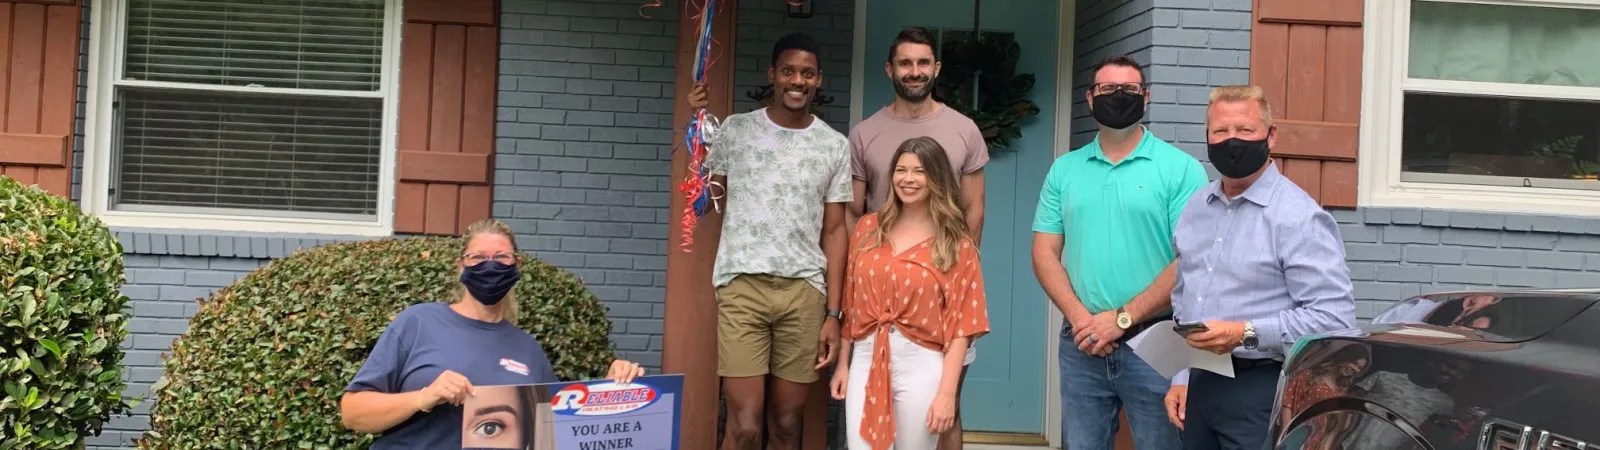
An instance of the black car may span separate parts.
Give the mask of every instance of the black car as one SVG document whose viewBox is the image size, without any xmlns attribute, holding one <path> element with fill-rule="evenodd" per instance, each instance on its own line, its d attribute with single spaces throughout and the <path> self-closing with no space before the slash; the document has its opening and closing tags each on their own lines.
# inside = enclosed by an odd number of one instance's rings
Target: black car
<svg viewBox="0 0 1600 450">
<path fill-rule="evenodd" d="M 1526 450 L 1600 448 L 1600 304 L 1600 289 L 1584 290 L 1486 291 L 1437 293 L 1416 297 L 1391 307 L 1364 327 L 1302 338 L 1289 353 L 1280 382 L 1266 449 L 1365 450 L 1517 449 Z"/>
</svg>

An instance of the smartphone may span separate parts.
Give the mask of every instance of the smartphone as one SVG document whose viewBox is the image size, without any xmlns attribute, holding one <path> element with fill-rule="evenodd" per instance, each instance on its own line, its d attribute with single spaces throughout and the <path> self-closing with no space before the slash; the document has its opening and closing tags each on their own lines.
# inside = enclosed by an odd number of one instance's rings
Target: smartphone
<svg viewBox="0 0 1600 450">
<path fill-rule="evenodd" d="M 1185 324 L 1181 323 L 1174 325 L 1174 331 L 1183 336 L 1188 336 L 1189 334 L 1207 331 L 1210 329 L 1202 322 L 1197 322 L 1195 323 Z"/>
</svg>

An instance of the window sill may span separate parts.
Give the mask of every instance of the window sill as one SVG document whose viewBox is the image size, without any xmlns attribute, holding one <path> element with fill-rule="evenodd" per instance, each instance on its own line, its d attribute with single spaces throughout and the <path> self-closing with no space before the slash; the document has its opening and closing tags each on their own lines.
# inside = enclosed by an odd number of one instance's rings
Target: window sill
<svg viewBox="0 0 1600 450">
<path fill-rule="evenodd" d="M 112 227 L 111 231 L 122 245 L 124 254 L 246 258 L 264 259 L 285 257 L 297 251 L 334 243 L 370 239 L 347 236 L 243 233 L 237 232 L 197 232 L 193 230 Z"/>
<path fill-rule="evenodd" d="M 276 217 L 261 215 L 236 215 L 114 210 L 96 211 L 90 211 L 112 228 L 138 228 L 180 230 L 191 232 L 210 232 L 233 233 L 315 235 L 353 237 L 387 237 L 393 234 L 393 226 L 381 224 L 380 220 L 361 222 L 308 218 Z"/>
<path fill-rule="evenodd" d="M 1562 189 L 1401 182 L 1378 187 L 1363 195 L 1361 206 L 1367 207 L 1443 209 L 1516 215 L 1546 215 L 1583 218 L 1600 218 L 1600 192 L 1595 191 Z"/>
</svg>

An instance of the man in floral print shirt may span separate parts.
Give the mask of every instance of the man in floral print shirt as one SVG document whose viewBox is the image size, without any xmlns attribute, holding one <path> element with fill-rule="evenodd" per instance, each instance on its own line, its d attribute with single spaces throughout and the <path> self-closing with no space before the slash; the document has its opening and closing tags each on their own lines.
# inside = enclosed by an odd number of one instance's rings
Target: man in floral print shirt
<svg viewBox="0 0 1600 450">
<path fill-rule="evenodd" d="M 837 359 L 840 311 L 847 244 L 846 206 L 852 199 L 851 157 L 848 138 L 808 112 L 822 80 L 816 42 L 802 33 L 783 36 L 774 47 L 768 74 L 775 98 L 770 107 L 728 116 L 722 123 L 705 164 L 727 187 L 724 221 L 713 276 L 718 302 L 718 370 L 729 411 L 722 450 L 755 450 L 761 448 L 760 438 L 766 417 L 765 393 L 770 388 L 774 420 L 765 449 L 797 450 L 802 412 L 812 384 L 819 379 L 817 371 Z M 690 107 L 705 106 L 704 87 L 696 87 L 689 96 Z"/>
</svg>

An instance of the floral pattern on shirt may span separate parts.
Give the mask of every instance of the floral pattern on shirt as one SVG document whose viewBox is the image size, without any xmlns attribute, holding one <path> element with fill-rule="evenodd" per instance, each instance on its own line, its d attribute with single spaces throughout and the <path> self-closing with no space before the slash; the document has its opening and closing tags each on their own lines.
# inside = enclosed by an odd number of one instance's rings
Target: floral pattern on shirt
<svg viewBox="0 0 1600 450">
<path fill-rule="evenodd" d="M 724 218 L 713 278 L 714 287 L 725 286 L 739 274 L 764 274 L 805 280 L 825 294 L 826 257 L 821 248 L 824 203 L 844 203 L 852 200 L 851 158 L 848 139 L 818 118 L 806 129 L 784 128 L 771 121 L 764 108 L 752 112 L 731 115 L 723 122 L 705 163 L 715 173 L 726 176 Z"/>
<path fill-rule="evenodd" d="M 871 364 L 865 388 L 866 398 L 860 433 L 874 450 L 887 450 L 895 441 L 896 425 L 891 402 L 889 335 L 890 327 L 915 343 L 942 353 L 950 341 L 959 337 L 968 337 L 970 345 L 990 330 L 978 249 L 969 238 L 962 238 L 957 260 L 947 271 L 940 271 L 934 263 L 933 238 L 895 253 L 887 241 L 872 249 L 861 250 L 869 231 L 878 226 L 878 213 L 869 213 L 859 221 L 850 245 L 851 252 L 846 289 L 845 337 L 855 342 L 875 333 Z M 943 370 L 940 366 L 924 370 Z"/>
</svg>

